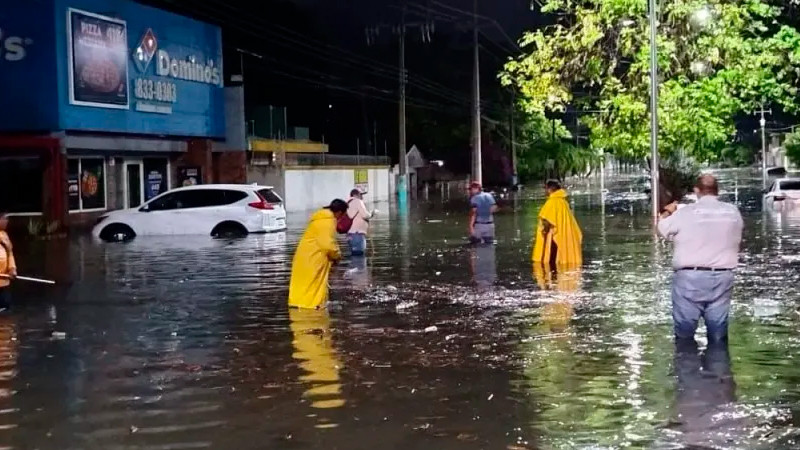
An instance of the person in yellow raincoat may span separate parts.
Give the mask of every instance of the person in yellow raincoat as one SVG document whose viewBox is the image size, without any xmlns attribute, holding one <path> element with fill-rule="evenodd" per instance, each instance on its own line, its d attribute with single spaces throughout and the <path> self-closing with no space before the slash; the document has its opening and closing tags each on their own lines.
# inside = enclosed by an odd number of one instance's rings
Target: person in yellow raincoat
<svg viewBox="0 0 800 450">
<path fill-rule="evenodd" d="M 303 235 L 300 240 L 293 259 L 288 302 L 290 307 L 313 309 L 323 307 L 328 298 L 328 282 L 330 271 L 334 263 L 341 259 L 341 254 L 336 238 L 336 227 L 337 221 L 348 209 L 347 203 L 340 199 L 336 199 L 326 208 L 320 209 L 313 214 Z"/>
<path fill-rule="evenodd" d="M 4 311 L 10 307 L 10 296 L 9 287 L 11 282 L 17 275 L 17 270 L 11 241 L 6 231 L 8 224 L 8 214 L 4 212 L 0 212 L 0 311 Z"/>
<path fill-rule="evenodd" d="M 567 194 L 558 181 L 551 180 L 546 183 L 545 188 L 548 196 L 538 215 L 538 222 L 532 256 L 532 260 L 537 263 L 547 263 L 553 267 L 565 265 L 582 265 L 582 233 L 567 200 Z"/>
</svg>

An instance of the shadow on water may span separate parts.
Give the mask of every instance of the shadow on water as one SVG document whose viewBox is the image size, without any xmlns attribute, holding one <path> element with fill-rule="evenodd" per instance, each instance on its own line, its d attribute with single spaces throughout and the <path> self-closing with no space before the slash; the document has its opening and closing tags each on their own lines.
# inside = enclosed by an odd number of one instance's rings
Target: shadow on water
<svg viewBox="0 0 800 450">
<path fill-rule="evenodd" d="M 799 446 L 795 415 L 800 399 L 800 368 L 791 359 L 800 349 L 799 324 L 800 213 L 760 211 L 760 181 L 739 171 L 721 174 L 725 200 L 736 202 L 744 212 L 746 227 L 728 348 L 676 348 L 672 340 L 669 297 L 670 249 L 651 235 L 647 199 L 624 179 L 609 180 L 602 196 L 596 179 L 575 187 L 571 201 L 585 234 L 585 264 L 580 268 L 531 267 L 530 243 L 541 196 L 536 190 L 502 198 L 495 246 L 469 246 L 466 240 L 466 202 L 429 201 L 377 217 L 373 222 L 367 257 L 348 259 L 334 269 L 329 311 L 288 311 L 285 304 L 293 249 L 305 224 L 306 214 L 291 216 L 287 233 L 216 241 L 202 237 L 139 238 L 124 244 L 104 245 L 85 237 L 42 243 L 15 242 L 22 273 L 59 279 L 56 287 L 16 284 L 14 313 L 0 318 L 0 448 L 330 448 L 334 449 L 429 448 L 443 449 L 704 448 L 790 449 Z"/>
</svg>

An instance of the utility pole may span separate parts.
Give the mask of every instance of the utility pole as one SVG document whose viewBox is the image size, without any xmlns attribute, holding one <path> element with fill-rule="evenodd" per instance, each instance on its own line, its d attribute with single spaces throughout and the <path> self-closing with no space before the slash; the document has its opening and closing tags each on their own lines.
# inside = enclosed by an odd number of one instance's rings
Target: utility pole
<svg viewBox="0 0 800 450">
<path fill-rule="evenodd" d="M 651 127 L 650 134 L 651 160 L 651 186 L 652 218 L 656 221 L 660 214 L 659 195 L 660 188 L 659 171 L 660 164 L 659 160 L 658 143 L 658 121 L 657 112 L 659 87 L 658 82 L 657 66 L 658 62 L 657 53 L 657 5 L 656 0 L 648 0 L 649 12 L 650 76 L 650 122 Z"/>
<path fill-rule="evenodd" d="M 406 25 L 405 21 L 406 9 L 406 3 L 404 2 L 401 17 L 401 23 L 398 30 L 399 38 L 399 164 L 400 176 L 398 186 L 398 193 L 403 200 L 408 193 L 407 176 L 408 170 L 406 132 L 406 84 L 407 80 L 405 68 L 405 39 Z"/>
<path fill-rule="evenodd" d="M 766 124 L 765 114 L 772 114 L 771 110 L 765 110 L 763 104 L 762 105 L 759 112 L 760 114 L 760 118 L 759 122 L 761 131 L 762 149 L 762 188 L 766 188 L 767 180 L 767 172 L 766 159 L 767 155 L 766 134 L 765 128 Z"/>
<path fill-rule="evenodd" d="M 511 141 L 510 145 L 512 161 L 512 183 L 515 188 L 518 183 L 517 159 L 515 139 L 515 93 L 512 91 L 510 115 L 510 139 Z"/>
<path fill-rule="evenodd" d="M 410 23 L 406 22 L 406 16 L 407 6 L 404 0 L 399 25 L 389 25 L 381 24 L 365 29 L 367 44 L 372 45 L 383 28 L 389 28 L 399 36 L 399 78 L 398 121 L 399 168 L 400 172 L 397 187 L 399 198 L 404 202 L 408 191 L 407 177 L 408 173 L 406 123 L 406 87 L 408 80 L 408 76 L 405 66 L 405 46 L 406 30 L 416 27 L 420 30 L 423 42 L 431 42 L 431 36 L 434 30 L 434 26 L 432 21 Z"/>
<path fill-rule="evenodd" d="M 481 117 L 480 94 L 479 52 L 478 29 L 478 0 L 474 0 L 473 40 L 474 50 L 474 66 L 473 79 L 474 83 L 473 90 L 473 114 L 472 127 L 473 141 L 472 164 L 472 177 L 473 181 L 481 182 L 482 178 L 481 139 Z"/>
</svg>

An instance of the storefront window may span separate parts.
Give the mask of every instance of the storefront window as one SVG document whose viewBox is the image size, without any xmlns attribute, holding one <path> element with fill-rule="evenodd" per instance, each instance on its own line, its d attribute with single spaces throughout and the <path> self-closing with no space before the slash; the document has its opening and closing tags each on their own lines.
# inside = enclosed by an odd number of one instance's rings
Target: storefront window
<svg viewBox="0 0 800 450">
<path fill-rule="evenodd" d="M 70 211 L 78 211 L 106 209 L 105 175 L 105 161 L 101 158 L 80 158 L 78 159 L 70 159 L 68 165 L 68 185 L 69 205 Z"/>
<path fill-rule="evenodd" d="M 22 158 L 0 158 L 0 178 L 3 182 L 4 188 L 0 190 L 0 209 L 13 213 L 42 213 L 43 166 L 40 158 L 36 157 Z"/>
</svg>

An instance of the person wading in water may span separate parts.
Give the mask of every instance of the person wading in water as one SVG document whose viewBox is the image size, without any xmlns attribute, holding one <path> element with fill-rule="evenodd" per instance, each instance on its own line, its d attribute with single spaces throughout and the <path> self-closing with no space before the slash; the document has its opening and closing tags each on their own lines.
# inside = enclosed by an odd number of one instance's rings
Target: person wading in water
<svg viewBox="0 0 800 450">
<path fill-rule="evenodd" d="M 4 212 L 0 212 L 0 312 L 7 310 L 11 306 L 10 291 L 10 286 L 11 282 L 17 275 L 17 270 L 11 241 L 6 231 L 8 224 L 8 214 Z"/>
<path fill-rule="evenodd" d="M 293 259 L 288 303 L 290 307 L 314 309 L 324 307 L 328 297 L 328 279 L 333 264 L 342 258 L 336 238 L 337 226 L 337 219 L 346 213 L 348 206 L 344 200 L 334 199 L 328 207 L 319 210 L 313 214 L 307 227 L 300 240 Z"/>
<path fill-rule="evenodd" d="M 558 266 L 578 266 L 582 264 L 582 232 L 570 208 L 567 198 L 567 194 L 558 181 L 550 180 L 545 185 L 547 198 L 538 215 L 537 229 L 534 238 L 532 262 L 547 265 L 553 270 Z"/>
</svg>

